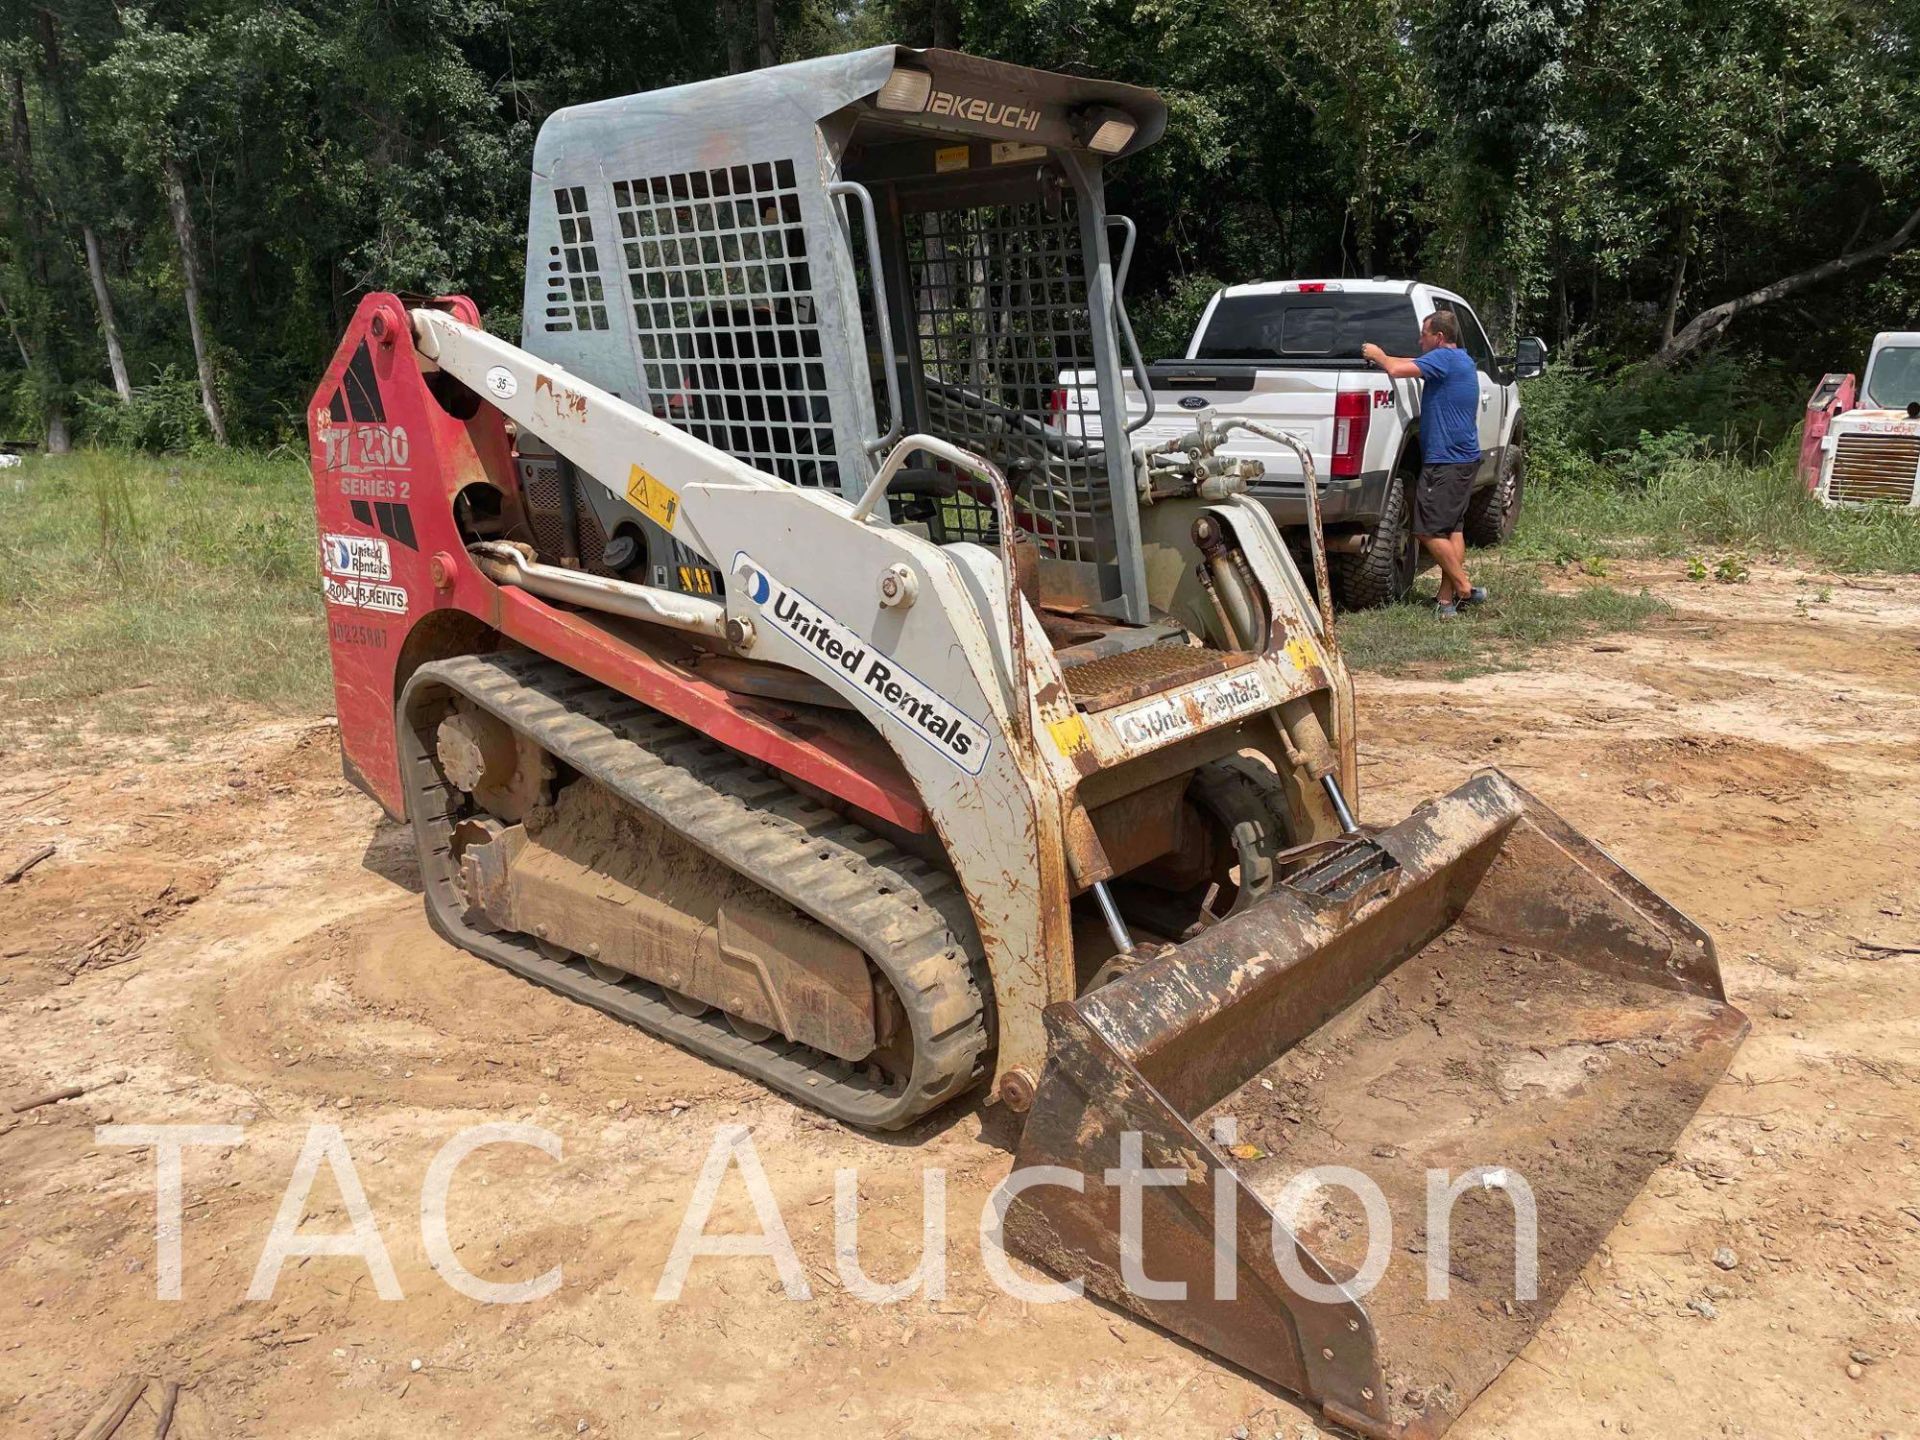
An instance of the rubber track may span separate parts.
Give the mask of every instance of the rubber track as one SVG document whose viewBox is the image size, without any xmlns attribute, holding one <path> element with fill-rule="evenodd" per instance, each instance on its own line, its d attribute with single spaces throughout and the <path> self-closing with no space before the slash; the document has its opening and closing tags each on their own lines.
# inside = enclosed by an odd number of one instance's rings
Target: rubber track
<svg viewBox="0 0 1920 1440">
<path fill-rule="evenodd" d="M 861 1128 L 891 1129 L 903 1126 L 985 1077 L 990 1032 L 969 908 L 950 875 L 793 789 L 720 744 L 555 662 L 523 651 L 454 658 L 422 665 L 405 688 L 399 739 L 431 924 L 447 939 L 542 985 L 601 1009 Z M 860 1068 L 777 1035 L 759 1043 L 735 1034 L 717 1010 L 691 1017 L 674 1009 L 658 986 L 636 978 L 617 985 L 594 978 L 581 961 L 550 961 L 525 936 L 469 924 L 451 853 L 452 827 L 464 801 L 433 760 L 432 730 L 451 691 L 498 717 L 571 767 L 857 945 L 895 988 L 912 1031 L 914 1064 L 904 1085 L 875 1083 Z"/>
</svg>

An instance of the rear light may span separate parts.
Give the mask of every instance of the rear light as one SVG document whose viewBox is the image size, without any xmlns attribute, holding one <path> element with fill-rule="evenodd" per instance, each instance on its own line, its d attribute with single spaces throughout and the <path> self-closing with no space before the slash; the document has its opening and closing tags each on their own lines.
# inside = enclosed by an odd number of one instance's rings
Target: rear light
<svg viewBox="0 0 1920 1440">
<path fill-rule="evenodd" d="M 1369 391 L 1347 391 L 1336 394 L 1332 453 L 1329 468 L 1329 478 L 1347 478 L 1360 476 L 1365 447 L 1371 420 L 1372 396 Z"/>
<path fill-rule="evenodd" d="M 1066 433 L 1067 390 L 1063 388 L 1057 388 L 1050 391 L 1049 398 L 1049 421 L 1051 428 L 1062 434 Z"/>
<path fill-rule="evenodd" d="M 1307 294 L 1314 294 L 1326 292 L 1327 287 L 1324 282 L 1305 282 L 1298 285 L 1298 293 Z"/>
</svg>

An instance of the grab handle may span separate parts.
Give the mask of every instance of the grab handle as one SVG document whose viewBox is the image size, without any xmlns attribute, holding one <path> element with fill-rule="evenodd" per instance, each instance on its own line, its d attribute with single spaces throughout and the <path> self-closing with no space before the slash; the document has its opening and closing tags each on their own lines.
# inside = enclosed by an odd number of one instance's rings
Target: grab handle
<svg viewBox="0 0 1920 1440">
<path fill-rule="evenodd" d="M 902 431 L 903 421 L 890 309 L 882 265 L 875 208 L 870 192 L 859 182 L 840 180 L 827 184 L 827 193 L 837 198 L 851 196 L 857 200 L 863 212 L 871 297 L 884 367 L 890 424 L 885 432 L 866 442 L 867 451 L 877 454 L 894 443 Z"/>
<path fill-rule="evenodd" d="M 923 433 L 902 438 L 884 462 L 849 516 L 855 523 L 866 524 L 911 454 L 923 451 L 983 480 L 991 494 L 998 517 L 1000 559 L 1008 619 L 1010 709 L 1016 738 L 1028 743 L 1032 742 L 1023 613 L 1024 599 L 1017 582 L 1012 538 L 1016 525 L 1012 493 L 1001 470 L 987 460 L 948 441 Z"/>
<path fill-rule="evenodd" d="M 1125 307 L 1124 288 L 1137 238 L 1137 228 L 1129 216 L 1110 213 L 1106 223 L 1125 227 L 1125 237 L 1120 258 L 1115 270 L 1113 307 L 1121 337 L 1131 360 L 1136 386 L 1140 390 L 1145 410 L 1138 419 L 1125 427 L 1125 433 L 1130 435 L 1151 422 L 1156 413 L 1156 401 L 1142 354 Z"/>
</svg>

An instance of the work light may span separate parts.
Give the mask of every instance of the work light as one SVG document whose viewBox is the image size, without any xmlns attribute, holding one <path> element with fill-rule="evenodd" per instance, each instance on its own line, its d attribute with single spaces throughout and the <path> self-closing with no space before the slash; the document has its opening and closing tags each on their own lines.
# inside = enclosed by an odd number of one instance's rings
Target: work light
<svg viewBox="0 0 1920 1440">
<path fill-rule="evenodd" d="M 1137 128 L 1134 118 L 1124 111 L 1111 107 L 1096 107 L 1080 113 L 1076 120 L 1075 130 L 1088 148 L 1103 154 L 1119 154 L 1131 141 Z"/>
<path fill-rule="evenodd" d="M 929 72 L 914 67 L 897 64 L 877 94 L 875 102 L 879 109 L 902 112 L 919 112 L 925 109 L 931 91 L 932 79 Z"/>
</svg>

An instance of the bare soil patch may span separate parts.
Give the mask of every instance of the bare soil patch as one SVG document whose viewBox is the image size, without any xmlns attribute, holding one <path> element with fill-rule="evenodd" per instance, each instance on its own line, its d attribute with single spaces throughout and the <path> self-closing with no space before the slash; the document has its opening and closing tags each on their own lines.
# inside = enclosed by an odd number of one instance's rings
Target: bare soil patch
<svg viewBox="0 0 1920 1440">
<path fill-rule="evenodd" d="M 341 780 L 328 722 L 260 718 L 176 747 L 99 740 L 82 766 L 68 745 L 21 752 L 0 785 L 0 810 L 22 842 L 51 839 L 57 854 L 0 890 L 0 1101 L 128 1071 L 126 1081 L 19 1116 L 0 1142 L 0 1432 L 69 1437 L 129 1370 L 184 1382 L 175 1436 L 421 1435 L 1178 1437 L 1314 1433 L 1312 1417 L 1278 1393 L 1098 1304 L 1022 1305 L 990 1283 L 974 1240 L 981 1203 L 1011 1165 L 1003 1116 L 963 1105 L 886 1141 L 856 1134 L 447 947 L 425 925 L 407 836 Z M 1732 999 L 1755 1030 L 1671 1153 L 1639 1157 L 1650 1177 L 1620 1223 L 1573 1273 L 1531 1344 L 1451 1432 L 1462 1437 L 1920 1435 L 1920 957 L 1860 948 L 1920 942 L 1920 580 L 1830 592 L 1760 568 L 1748 586 L 1689 585 L 1672 565 L 1633 572 L 1675 610 L 1660 626 L 1536 652 L 1527 669 L 1468 680 L 1362 680 L 1363 813 L 1384 822 L 1489 763 L 1504 767 L 1715 934 Z M 805 1269 L 809 1300 L 789 1301 L 765 1259 L 697 1260 L 678 1303 L 653 1298 L 697 1172 L 719 1124 L 746 1124 Z M 405 1296 L 384 1302 L 358 1259 L 320 1255 L 289 1263 L 270 1302 L 245 1297 L 295 1161 L 314 1123 L 338 1127 Z M 439 1145 L 483 1120 L 536 1124 L 562 1137 L 562 1157 L 497 1145 L 463 1164 L 449 1212 L 451 1243 L 473 1273 L 507 1283 L 563 1267 L 558 1291 L 527 1306 L 481 1306 L 441 1281 L 420 1238 L 420 1189 Z M 859 1169 L 860 1263 L 878 1281 L 901 1279 L 918 1262 L 923 1165 L 945 1167 L 950 1239 L 944 1293 L 878 1308 L 851 1298 L 834 1270 L 834 1169 Z M 181 1299 L 156 1300 L 152 1156 L 95 1139 L 107 1120 L 243 1126 L 241 1142 L 186 1152 Z M 1558 1059 L 1653 1065 L 1654 1043 L 1575 1035 Z M 1580 1082 L 1551 1055 L 1534 1068 L 1473 1074 L 1523 1106 L 1530 1087 Z M 306 1206 L 303 1233 L 344 1232 L 347 1211 L 325 1166 Z M 754 1213 L 737 1174 L 726 1181 L 710 1229 L 748 1231 Z M 122 1431 L 152 1433 L 155 1386 Z M 113 963 L 75 963 L 104 932 Z"/>
</svg>

